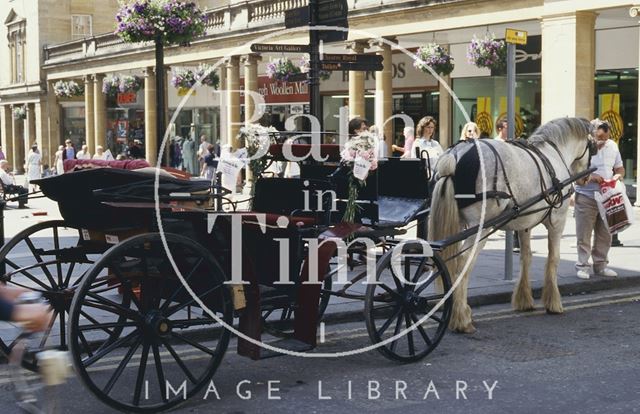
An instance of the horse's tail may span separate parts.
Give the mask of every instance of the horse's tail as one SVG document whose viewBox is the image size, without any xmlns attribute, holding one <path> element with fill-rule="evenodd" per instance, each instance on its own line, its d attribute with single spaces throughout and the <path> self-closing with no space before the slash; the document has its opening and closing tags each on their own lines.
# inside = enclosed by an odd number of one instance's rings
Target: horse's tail
<svg viewBox="0 0 640 414">
<path fill-rule="evenodd" d="M 436 167 L 439 178 L 433 190 L 431 206 L 429 218 L 429 235 L 428 240 L 437 241 L 443 240 L 461 231 L 461 229 L 459 209 L 455 197 L 453 178 L 455 174 L 456 162 L 455 156 L 449 153 L 441 156 L 439 159 Z M 451 260 L 447 264 L 451 275 L 454 279 L 458 269 L 458 254 L 460 250 L 460 242 L 453 244 L 442 251 L 441 256 L 444 261 L 456 255 L 456 258 Z"/>
</svg>

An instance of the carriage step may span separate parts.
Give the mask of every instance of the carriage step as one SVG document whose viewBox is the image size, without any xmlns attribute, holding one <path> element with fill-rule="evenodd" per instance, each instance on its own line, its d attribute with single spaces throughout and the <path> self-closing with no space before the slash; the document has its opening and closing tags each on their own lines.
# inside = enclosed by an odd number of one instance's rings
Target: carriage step
<svg viewBox="0 0 640 414">
<path fill-rule="evenodd" d="M 293 338 L 285 338 L 272 342 L 268 343 L 269 345 L 291 351 L 298 352 L 304 352 L 310 350 L 314 348 L 314 346 Z M 277 352 L 267 349 L 260 349 L 260 359 L 264 359 L 269 358 L 286 355 L 282 353 Z"/>
</svg>

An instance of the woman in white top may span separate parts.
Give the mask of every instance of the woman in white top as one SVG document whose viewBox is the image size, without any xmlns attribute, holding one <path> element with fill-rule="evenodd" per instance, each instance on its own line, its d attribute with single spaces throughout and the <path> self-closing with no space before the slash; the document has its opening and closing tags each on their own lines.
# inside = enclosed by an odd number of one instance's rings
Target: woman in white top
<svg viewBox="0 0 640 414">
<path fill-rule="evenodd" d="M 109 161 L 114 159 L 109 149 L 105 152 L 102 146 L 97 146 L 96 148 L 96 152 L 93 157 L 92 159 L 97 160 L 105 160 Z"/>
<path fill-rule="evenodd" d="M 29 152 L 26 165 L 27 179 L 30 184 L 32 180 L 41 179 L 41 154 L 39 153 L 37 145 L 34 144 Z M 37 191 L 34 184 L 32 191 Z"/>
<path fill-rule="evenodd" d="M 64 173 L 63 154 L 64 148 L 63 144 L 58 147 L 58 151 L 55 154 L 55 161 L 54 163 L 57 176 L 63 173 Z"/>
<path fill-rule="evenodd" d="M 464 126 L 461 132 L 460 140 L 463 141 L 469 139 L 477 139 L 480 137 L 480 133 L 479 128 L 477 124 L 473 122 L 469 122 L 464 125 Z"/>
<path fill-rule="evenodd" d="M 434 171 L 438 158 L 442 155 L 444 151 L 439 142 L 433 139 L 437 122 L 432 116 L 424 116 L 418 123 L 416 130 L 416 140 L 415 140 L 411 150 L 411 158 L 428 158 L 429 162 L 429 166 L 432 172 Z"/>
</svg>

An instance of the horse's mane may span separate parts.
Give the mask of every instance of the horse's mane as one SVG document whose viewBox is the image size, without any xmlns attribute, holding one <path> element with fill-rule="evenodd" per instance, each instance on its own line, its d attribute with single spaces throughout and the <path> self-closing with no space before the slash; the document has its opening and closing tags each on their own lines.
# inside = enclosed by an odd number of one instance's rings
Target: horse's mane
<svg viewBox="0 0 640 414">
<path fill-rule="evenodd" d="M 584 118 L 572 118 L 567 117 L 563 118 L 557 118 L 538 127 L 528 139 L 528 143 L 537 144 L 547 141 L 552 141 L 559 145 L 568 144 L 570 140 L 577 138 L 581 139 L 592 133 L 592 127 L 589 121 Z"/>
</svg>

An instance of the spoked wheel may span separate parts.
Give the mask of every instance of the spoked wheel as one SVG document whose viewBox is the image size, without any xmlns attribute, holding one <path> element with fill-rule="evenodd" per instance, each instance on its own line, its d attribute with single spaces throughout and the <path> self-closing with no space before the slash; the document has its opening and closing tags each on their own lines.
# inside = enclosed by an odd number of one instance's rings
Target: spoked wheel
<svg viewBox="0 0 640 414">
<path fill-rule="evenodd" d="M 446 331 L 450 317 L 453 302 L 451 296 L 438 307 L 451 285 L 450 278 L 443 262 L 437 254 L 430 257 L 422 256 L 422 246 L 416 242 L 408 242 L 402 248 L 402 255 L 393 256 L 394 249 L 387 252 L 379 261 L 377 267 L 377 284 L 368 284 L 365 297 L 365 314 L 368 333 L 372 342 L 376 344 L 392 338 L 394 339 L 376 349 L 386 357 L 399 362 L 413 362 L 423 358 L 436 348 Z M 406 333 L 399 335 L 407 329 Z"/>
<path fill-rule="evenodd" d="M 67 316 L 74 292 L 83 275 L 91 266 L 95 257 L 96 245 L 92 246 L 83 240 L 79 229 L 70 227 L 60 220 L 55 220 L 36 224 L 19 233 L 0 249 L 0 262 L 4 264 L 4 274 L 0 275 L 0 279 L 10 287 L 27 288 L 41 293 L 53 309 L 54 316 L 50 325 L 41 337 L 39 349 L 67 349 L 66 338 L 66 326 Z M 13 348 L 20 329 L 0 321 L 1 327 L 0 349 L 7 354 Z M 34 370 L 36 366 L 35 360 L 31 359 L 22 362 L 26 368 Z"/>
<path fill-rule="evenodd" d="M 113 247 L 102 256 L 84 278 L 74 298 L 70 313 L 69 342 L 74 367 L 85 386 L 107 405 L 121 410 L 137 412 L 155 412 L 175 406 L 196 393 L 205 386 L 218 368 L 229 342 L 230 334 L 219 322 L 200 309 L 196 300 L 181 283 L 165 251 L 159 234 L 153 233 L 133 237 Z M 166 241 L 177 268 L 199 301 L 203 302 L 218 318 L 228 324 L 233 323 L 233 306 L 229 288 L 224 283 L 226 279 L 216 260 L 204 247 L 185 237 L 166 233 Z M 128 307 L 113 301 L 114 286 L 131 300 Z"/>
<path fill-rule="evenodd" d="M 263 307 L 261 312 L 262 318 L 262 326 L 264 331 L 274 336 L 282 338 L 288 338 L 293 336 L 293 326 L 294 307 L 288 297 L 281 298 L 275 297 L 274 298 L 262 300 L 268 304 Z M 321 322 L 330 300 L 332 296 L 328 293 L 332 288 L 332 280 L 330 276 L 324 279 L 318 307 L 318 324 Z"/>
</svg>

